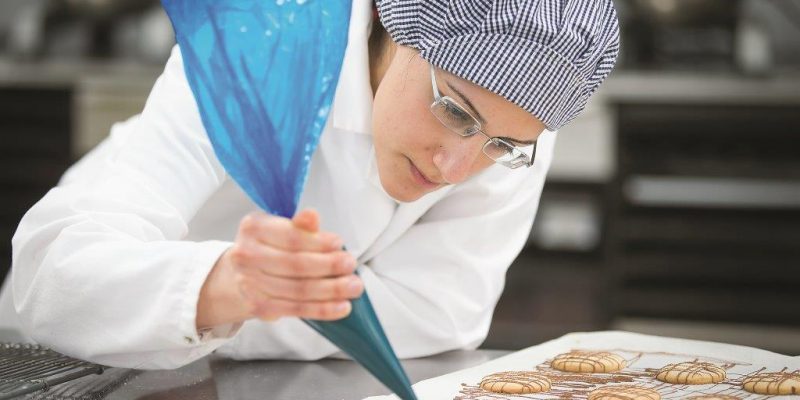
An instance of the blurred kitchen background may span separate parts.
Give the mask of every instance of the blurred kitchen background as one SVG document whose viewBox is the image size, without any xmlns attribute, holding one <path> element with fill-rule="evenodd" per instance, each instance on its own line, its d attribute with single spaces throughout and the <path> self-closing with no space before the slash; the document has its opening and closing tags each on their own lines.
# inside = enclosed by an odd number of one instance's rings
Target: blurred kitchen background
<svg viewBox="0 0 800 400">
<path fill-rule="evenodd" d="M 800 354 L 800 0 L 616 0 L 623 30 L 621 62 L 580 118 L 559 133 L 556 155 L 529 243 L 509 272 L 506 291 L 499 303 L 486 348 L 519 349 L 574 331 L 615 329 L 743 344 L 795 355 Z M 0 282 L 10 266 L 10 240 L 20 218 L 58 179 L 64 169 L 108 135 L 111 124 L 139 113 L 173 43 L 170 24 L 156 0 L 1 0 L 0 13 Z M 9 317 L 2 314 L 11 298 L 0 300 L 0 330 Z"/>
</svg>

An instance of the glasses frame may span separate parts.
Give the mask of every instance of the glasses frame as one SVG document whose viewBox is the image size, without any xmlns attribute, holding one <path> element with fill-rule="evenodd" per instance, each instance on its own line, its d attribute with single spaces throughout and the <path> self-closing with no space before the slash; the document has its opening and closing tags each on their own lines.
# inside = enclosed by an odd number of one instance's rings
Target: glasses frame
<svg viewBox="0 0 800 400">
<path fill-rule="evenodd" d="M 480 132 L 487 139 L 482 148 L 483 154 L 496 163 L 511 169 L 515 169 L 522 166 L 531 167 L 535 159 L 536 147 L 536 141 L 531 146 L 533 147 L 532 154 L 528 155 L 517 146 L 501 138 L 490 136 L 482 130 L 482 124 L 463 106 L 454 99 L 448 96 L 442 96 L 439 91 L 436 79 L 434 66 L 430 65 L 432 89 L 433 89 L 434 100 L 429 109 L 439 122 L 449 130 L 457 134 L 462 137 L 471 137 Z M 473 123 L 472 127 L 466 130 L 462 131 L 449 125 L 437 113 L 434 109 L 447 106 L 456 108 L 471 118 Z M 506 154 L 511 155 L 511 160 L 507 161 L 502 161 L 498 158 L 494 158 L 487 149 L 493 144 L 506 150 Z"/>
</svg>

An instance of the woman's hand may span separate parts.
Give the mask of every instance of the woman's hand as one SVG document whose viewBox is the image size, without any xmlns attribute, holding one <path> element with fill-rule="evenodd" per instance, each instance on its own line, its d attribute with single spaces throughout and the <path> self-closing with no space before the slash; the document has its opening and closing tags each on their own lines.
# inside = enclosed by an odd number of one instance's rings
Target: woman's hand
<svg viewBox="0 0 800 400">
<path fill-rule="evenodd" d="M 350 299 L 358 298 L 363 291 L 363 283 L 354 273 L 357 261 L 348 253 L 341 250 L 342 240 L 334 234 L 319 231 L 319 215 L 313 210 L 300 211 L 292 220 L 259 212 L 251 214 L 242 219 L 234 245 L 223 254 L 214 266 L 201 290 L 198 306 L 196 322 L 198 328 L 212 327 L 221 324 L 239 322 L 255 317 L 268 320 L 289 316 L 320 320 L 336 320 L 346 317 L 351 311 Z"/>
</svg>

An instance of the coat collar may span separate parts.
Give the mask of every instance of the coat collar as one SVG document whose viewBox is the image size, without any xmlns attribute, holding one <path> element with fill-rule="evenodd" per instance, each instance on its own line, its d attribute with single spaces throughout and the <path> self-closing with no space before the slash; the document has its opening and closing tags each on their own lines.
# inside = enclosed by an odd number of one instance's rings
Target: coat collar
<svg viewBox="0 0 800 400">
<path fill-rule="evenodd" d="M 371 0 L 353 0 L 352 5 L 348 36 L 348 41 L 331 112 L 332 124 L 335 129 L 357 133 L 370 134 L 371 130 L 371 116 L 373 95 L 370 80 L 368 40 L 372 22 L 372 9 Z"/>
</svg>

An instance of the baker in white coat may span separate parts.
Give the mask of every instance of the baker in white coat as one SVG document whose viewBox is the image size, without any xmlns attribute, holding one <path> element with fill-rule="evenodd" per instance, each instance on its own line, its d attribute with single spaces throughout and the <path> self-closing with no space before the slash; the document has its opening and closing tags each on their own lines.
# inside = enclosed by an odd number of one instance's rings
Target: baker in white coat
<svg viewBox="0 0 800 400">
<path fill-rule="evenodd" d="M 467 1 L 377 0 L 375 21 L 370 0 L 354 0 L 347 50 L 331 113 L 311 163 L 299 214 L 291 220 L 262 214 L 223 170 L 209 142 L 185 76 L 179 47 L 174 49 L 141 114 L 113 127 L 110 137 L 67 171 L 60 182 L 24 216 L 13 239 L 12 289 L 14 306 L 24 331 L 36 341 L 73 356 L 108 365 L 141 368 L 175 368 L 214 351 L 238 359 L 261 358 L 316 359 L 339 354 L 337 349 L 295 317 L 338 319 L 349 314 L 349 300 L 366 290 L 399 357 L 424 356 L 453 349 L 476 348 L 488 333 L 493 309 L 503 289 L 506 270 L 526 242 L 552 155 L 556 129 L 575 117 L 613 66 L 618 50 L 617 20 L 611 0 Z M 337 249 L 344 242 L 350 253 Z M 360 279 L 352 272 L 359 265 Z"/>
</svg>

